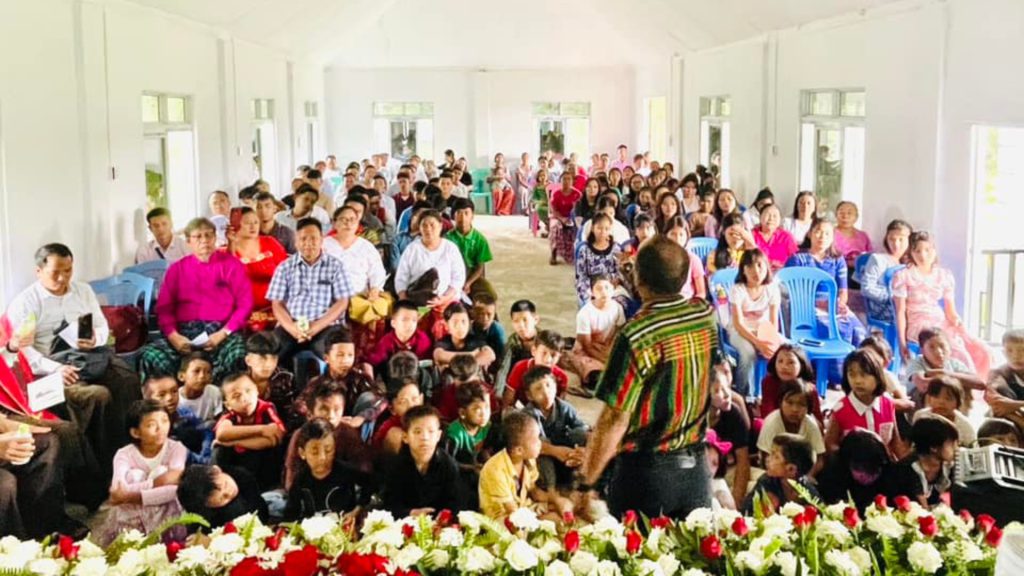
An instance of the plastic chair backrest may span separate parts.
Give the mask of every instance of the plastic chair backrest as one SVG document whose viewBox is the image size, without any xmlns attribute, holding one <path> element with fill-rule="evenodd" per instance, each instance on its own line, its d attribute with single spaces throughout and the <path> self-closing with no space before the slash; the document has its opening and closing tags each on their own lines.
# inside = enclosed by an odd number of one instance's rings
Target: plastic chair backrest
<svg viewBox="0 0 1024 576">
<path fill-rule="evenodd" d="M 863 253 L 856 258 L 854 268 L 853 279 L 859 282 L 861 281 L 863 270 L 871 256 L 871 253 Z"/>
<path fill-rule="evenodd" d="M 736 280 L 737 273 L 737 269 L 726 269 L 717 271 L 710 276 L 709 285 L 712 302 L 717 304 L 717 289 L 719 286 L 724 290 L 724 294 L 727 299 Z"/>
<path fill-rule="evenodd" d="M 717 247 L 718 241 L 714 238 L 697 237 L 689 239 L 687 244 L 687 248 L 692 254 L 700 259 L 702 263 L 706 262 L 710 253 Z"/>
<path fill-rule="evenodd" d="M 888 268 L 884 271 L 882 280 L 884 285 L 891 291 L 891 283 L 896 273 L 906 268 L 906 265 L 899 265 Z"/>
<path fill-rule="evenodd" d="M 108 278 L 93 281 L 89 283 L 93 289 L 101 303 L 112 306 L 137 305 L 141 297 L 143 301 L 143 312 L 148 316 L 153 293 L 154 279 L 129 272 L 124 273 Z"/>
<path fill-rule="evenodd" d="M 821 270 L 811 267 L 788 267 L 777 271 L 775 278 L 788 292 L 789 319 L 786 335 L 790 340 L 809 339 L 819 339 L 816 303 L 819 292 L 825 292 L 828 309 L 828 318 L 825 325 L 829 332 L 826 338 L 831 340 L 839 338 L 837 315 L 837 286 L 833 277 Z"/>
<path fill-rule="evenodd" d="M 134 266 L 125 268 L 122 272 L 135 274 L 149 278 L 154 281 L 153 290 L 154 295 L 158 293 L 169 266 L 168 261 L 162 259 L 142 263 Z"/>
</svg>

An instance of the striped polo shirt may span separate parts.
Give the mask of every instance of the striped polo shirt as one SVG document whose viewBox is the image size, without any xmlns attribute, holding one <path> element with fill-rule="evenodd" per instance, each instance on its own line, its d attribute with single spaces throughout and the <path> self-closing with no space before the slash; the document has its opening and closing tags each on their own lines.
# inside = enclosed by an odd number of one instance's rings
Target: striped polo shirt
<svg viewBox="0 0 1024 576">
<path fill-rule="evenodd" d="M 706 427 L 707 408 L 710 398 L 712 352 L 718 345 L 717 323 L 712 307 L 705 302 L 680 298 L 645 306 L 616 336 L 607 364 L 597 388 L 597 397 L 613 408 L 629 414 L 629 427 L 622 441 L 622 452 L 672 452 L 701 441 Z"/>
</svg>

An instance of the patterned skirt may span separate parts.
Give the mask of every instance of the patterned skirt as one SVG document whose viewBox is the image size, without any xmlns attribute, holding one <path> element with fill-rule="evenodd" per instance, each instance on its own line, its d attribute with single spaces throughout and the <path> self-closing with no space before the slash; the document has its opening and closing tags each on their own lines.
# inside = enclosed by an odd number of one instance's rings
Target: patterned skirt
<svg viewBox="0 0 1024 576">
<path fill-rule="evenodd" d="M 551 249 L 557 255 L 570 264 L 574 263 L 574 253 L 577 230 L 576 226 L 571 224 L 564 224 L 556 218 L 550 219 L 549 234 L 549 238 Z"/>
</svg>

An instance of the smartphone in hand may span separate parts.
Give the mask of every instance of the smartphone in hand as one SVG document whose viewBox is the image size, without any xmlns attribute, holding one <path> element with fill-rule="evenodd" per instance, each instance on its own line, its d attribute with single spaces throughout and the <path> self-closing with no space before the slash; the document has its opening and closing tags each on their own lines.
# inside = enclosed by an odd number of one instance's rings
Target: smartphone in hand
<svg viewBox="0 0 1024 576">
<path fill-rule="evenodd" d="M 90 340 L 94 337 L 93 318 L 92 312 L 82 315 L 78 319 L 78 339 L 83 340 Z"/>
</svg>

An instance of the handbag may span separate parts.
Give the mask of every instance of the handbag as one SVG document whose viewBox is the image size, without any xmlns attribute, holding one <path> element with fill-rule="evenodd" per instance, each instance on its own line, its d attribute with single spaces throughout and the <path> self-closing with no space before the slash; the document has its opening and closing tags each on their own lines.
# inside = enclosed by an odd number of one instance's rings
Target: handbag
<svg viewBox="0 0 1024 576">
<path fill-rule="evenodd" d="M 106 372 L 114 355 L 113 350 L 108 346 L 97 346 L 88 350 L 74 349 L 58 335 L 69 325 L 65 319 L 55 331 L 55 337 L 51 345 L 49 357 L 56 362 L 72 366 L 78 370 L 79 378 L 83 381 L 90 383 L 97 383 Z"/>
<path fill-rule="evenodd" d="M 429 301 L 435 297 L 439 284 L 439 274 L 435 268 L 431 268 L 413 282 L 406 290 L 407 298 L 418 306 L 423 307 L 427 306 Z"/>
</svg>

